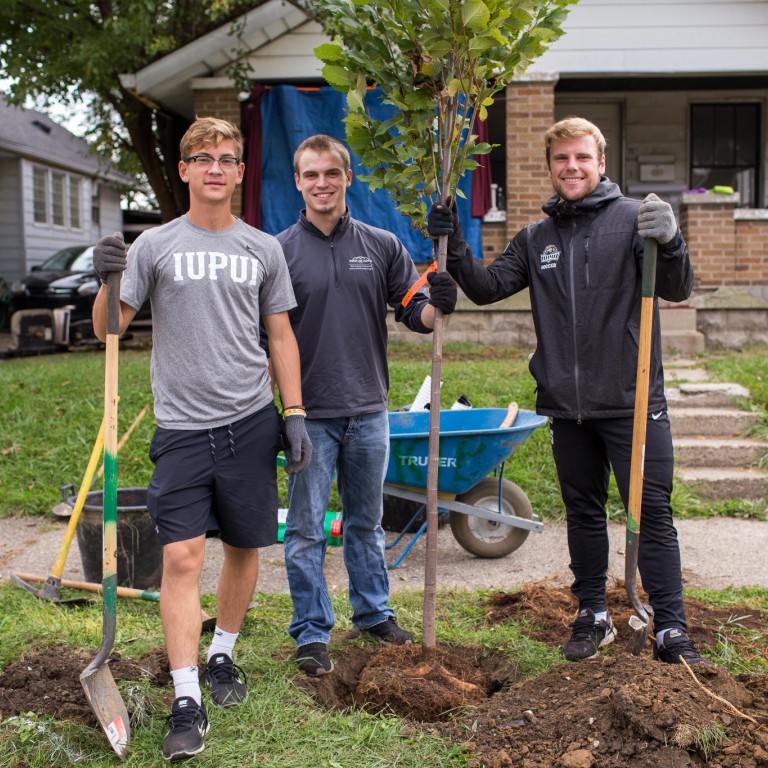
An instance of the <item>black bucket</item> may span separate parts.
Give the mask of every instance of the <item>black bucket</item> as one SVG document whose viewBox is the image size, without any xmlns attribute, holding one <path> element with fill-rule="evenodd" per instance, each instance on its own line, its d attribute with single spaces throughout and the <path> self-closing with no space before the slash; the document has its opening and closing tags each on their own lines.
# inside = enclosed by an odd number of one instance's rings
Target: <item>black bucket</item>
<svg viewBox="0 0 768 768">
<path fill-rule="evenodd" d="M 162 548 L 146 506 L 147 488 L 122 488 L 117 490 L 117 580 L 119 585 L 139 589 L 154 589 L 160 586 L 162 571 Z M 87 494 L 81 517 L 77 527 L 77 537 L 85 577 L 88 582 L 102 583 L 103 565 L 103 491 L 95 491 Z M 74 505 L 75 499 L 69 501 Z"/>
</svg>

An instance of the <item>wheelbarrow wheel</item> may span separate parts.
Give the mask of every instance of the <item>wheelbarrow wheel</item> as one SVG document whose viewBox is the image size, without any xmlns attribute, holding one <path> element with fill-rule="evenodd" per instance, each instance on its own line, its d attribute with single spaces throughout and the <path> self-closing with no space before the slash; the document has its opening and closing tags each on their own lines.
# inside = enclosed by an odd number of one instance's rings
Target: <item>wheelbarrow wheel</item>
<svg viewBox="0 0 768 768">
<path fill-rule="evenodd" d="M 529 535 L 528 530 L 483 519 L 479 517 L 451 511 L 450 516 L 450 525 L 454 538 L 468 552 L 482 558 L 499 558 L 507 555 L 521 546 Z M 469 491 L 456 498 L 459 502 L 493 512 L 498 512 L 527 519 L 533 519 L 533 511 L 529 499 L 519 486 L 505 478 L 502 482 L 501 493 L 501 509 L 499 509 L 499 480 L 488 476 L 482 480 Z"/>
</svg>

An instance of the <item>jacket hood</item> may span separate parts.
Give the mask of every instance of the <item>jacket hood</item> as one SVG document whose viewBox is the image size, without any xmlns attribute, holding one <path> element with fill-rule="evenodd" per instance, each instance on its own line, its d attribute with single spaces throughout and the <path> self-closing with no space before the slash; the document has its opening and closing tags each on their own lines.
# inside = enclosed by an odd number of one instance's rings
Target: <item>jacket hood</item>
<svg viewBox="0 0 768 768">
<path fill-rule="evenodd" d="M 607 177 L 603 175 L 594 191 L 582 199 L 575 201 L 568 201 L 561 199 L 558 195 L 554 195 L 542 206 L 542 210 L 548 215 L 557 218 L 568 218 L 597 210 L 604 205 L 609 202 L 622 197 L 621 189 Z"/>
</svg>

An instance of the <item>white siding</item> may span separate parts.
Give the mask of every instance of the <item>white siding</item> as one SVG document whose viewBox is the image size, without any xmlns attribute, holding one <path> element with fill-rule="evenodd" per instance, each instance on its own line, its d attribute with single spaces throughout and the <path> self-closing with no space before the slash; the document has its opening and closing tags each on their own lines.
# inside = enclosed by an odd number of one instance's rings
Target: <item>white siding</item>
<svg viewBox="0 0 768 768">
<path fill-rule="evenodd" d="M 117 231 L 122 231 L 123 227 L 123 220 L 122 211 L 120 207 L 120 194 L 115 188 L 102 184 L 99 189 L 100 219 L 100 225 L 93 225 L 92 241 L 96 242 L 100 237 L 110 235 Z M 88 218 L 90 222 L 90 205 Z"/>
<path fill-rule="evenodd" d="M 94 182 L 91 178 L 81 177 L 80 193 L 81 209 L 81 228 L 74 229 L 68 226 L 53 226 L 50 217 L 48 223 L 38 223 L 34 221 L 33 207 L 32 170 L 34 165 L 45 167 L 40 163 L 22 161 L 22 197 L 25 249 L 25 257 L 23 272 L 40 263 L 59 250 L 72 245 L 91 244 L 104 234 L 109 234 L 122 228 L 119 191 L 99 181 L 100 218 L 101 226 L 93 223 L 91 212 L 92 203 L 91 198 Z M 69 213 L 67 205 L 67 222 Z"/>
<path fill-rule="evenodd" d="M 568 74 L 673 73 L 745 73 L 768 72 L 768 0 L 677 0 L 673 2 L 622 0 L 581 0 L 571 10 L 564 26 L 566 32 L 550 49 L 532 65 L 532 71 Z"/>
<path fill-rule="evenodd" d="M 316 58 L 313 52 L 314 48 L 329 41 L 319 24 L 312 22 L 308 22 L 297 29 L 267 44 L 253 52 L 248 61 L 252 69 L 248 75 L 256 81 L 268 80 L 276 78 L 287 79 L 317 78 L 321 76 L 322 63 Z"/>
</svg>

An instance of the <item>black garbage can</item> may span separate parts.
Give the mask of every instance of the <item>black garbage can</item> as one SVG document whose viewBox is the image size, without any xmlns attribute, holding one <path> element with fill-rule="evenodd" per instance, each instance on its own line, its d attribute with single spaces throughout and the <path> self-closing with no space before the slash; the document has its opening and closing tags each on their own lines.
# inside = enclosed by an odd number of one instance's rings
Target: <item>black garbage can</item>
<svg viewBox="0 0 768 768">
<path fill-rule="evenodd" d="M 119 585 L 139 589 L 157 589 L 160 585 L 162 570 L 162 546 L 155 531 L 154 526 L 146 506 L 147 488 L 118 488 L 117 493 L 117 580 Z M 101 583 L 103 566 L 103 491 L 88 492 L 77 528 L 77 538 L 85 577 L 87 581 Z M 74 505 L 74 498 L 69 501 Z"/>
</svg>

